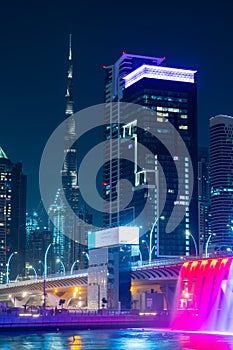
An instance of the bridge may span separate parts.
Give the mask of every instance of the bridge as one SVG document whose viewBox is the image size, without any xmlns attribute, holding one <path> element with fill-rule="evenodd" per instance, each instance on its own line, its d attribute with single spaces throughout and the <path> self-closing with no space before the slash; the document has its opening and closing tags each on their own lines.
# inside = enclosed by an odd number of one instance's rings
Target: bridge
<svg viewBox="0 0 233 350">
<path fill-rule="evenodd" d="M 174 298 L 175 289 L 180 269 L 185 258 L 179 258 L 159 259 L 152 261 L 149 265 L 148 261 L 132 263 L 131 280 L 132 308 L 139 309 L 146 312 L 146 295 L 150 295 L 154 293 L 163 295 L 165 309 L 170 309 Z M 58 305 L 60 299 L 65 299 L 64 308 L 86 308 L 87 304 L 87 286 L 88 274 L 87 270 L 75 270 L 72 274 L 68 273 L 64 275 L 48 275 L 46 278 L 46 283 L 47 305 L 54 307 Z M 13 282 L 7 285 L 0 285 L 0 305 L 6 303 L 11 306 L 17 307 L 21 307 L 25 305 L 35 307 L 42 304 L 44 289 L 44 277 L 39 278 Z M 192 260 L 196 259 L 192 257 Z"/>
</svg>

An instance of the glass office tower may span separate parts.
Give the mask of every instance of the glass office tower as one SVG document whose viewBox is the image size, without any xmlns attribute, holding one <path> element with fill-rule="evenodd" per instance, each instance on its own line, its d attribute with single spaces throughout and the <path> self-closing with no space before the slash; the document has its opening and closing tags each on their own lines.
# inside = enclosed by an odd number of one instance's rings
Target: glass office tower
<svg viewBox="0 0 233 350">
<path fill-rule="evenodd" d="M 173 256 L 194 255 L 198 253 L 198 244 L 197 165 L 197 97 L 195 77 L 195 71 L 161 66 L 165 58 L 148 57 L 123 53 L 116 63 L 110 66 L 106 66 L 105 95 L 106 108 L 105 119 L 105 140 L 109 140 L 111 146 L 105 147 L 104 186 L 105 210 L 110 212 L 104 214 L 104 227 L 112 227 L 122 225 L 132 224 L 144 209 L 148 201 L 146 218 L 139 223 L 142 229 L 141 246 L 142 257 L 145 261 L 151 253 L 151 258 L 162 256 Z M 167 128 L 166 119 L 172 124 L 182 138 L 189 152 L 194 172 L 194 188 L 191 200 L 191 172 L 189 158 L 175 153 L 179 142 L 175 135 L 170 135 Z M 122 195 L 117 186 L 120 179 L 126 179 L 131 182 L 133 196 L 126 208 L 122 209 Z M 175 206 L 177 210 L 185 211 L 184 217 L 180 224 L 170 232 L 166 232 L 167 223 Z M 128 162 L 121 158 L 130 152 L 134 154 L 133 158 L 139 160 L 143 163 L 143 167 L 135 166 L 135 162 Z M 137 110 L 117 104 L 111 104 L 108 102 L 124 102 L 136 104 L 142 106 Z M 148 152 L 143 155 L 144 160 L 140 159 L 139 144 L 144 145 Z M 179 182 L 183 182 L 184 192 L 177 198 Z M 157 135 L 162 134 L 165 140 L 166 148 L 152 133 Z M 165 202 L 163 210 L 159 207 L 164 200 Z M 173 149 L 173 156 L 169 153 L 168 148 Z M 139 121 L 140 117 L 140 128 L 138 127 Z"/>
<path fill-rule="evenodd" d="M 212 235 L 211 239 L 212 243 L 211 247 L 214 253 L 228 253 L 232 254 L 233 244 L 233 142 L 232 144 L 233 136 L 233 117 L 225 115 L 218 115 L 210 119 L 210 166 L 211 188 L 211 231 Z"/>
</svg>

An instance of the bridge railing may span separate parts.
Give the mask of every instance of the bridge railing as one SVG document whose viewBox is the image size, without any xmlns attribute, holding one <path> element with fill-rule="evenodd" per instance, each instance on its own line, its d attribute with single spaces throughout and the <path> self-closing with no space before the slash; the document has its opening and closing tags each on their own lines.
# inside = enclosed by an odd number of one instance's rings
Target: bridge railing
<svg viewBox="0 0 233 350">
<path fill-rule="evenodd" d="M 200 257 L 186 256 L 184 257 L 165 258 L 157 259 L 152 260 L 149 264 L 149 261 L 143 261 L 139 260 L 135 262 L 132 262 L 131 265 L 133 269 L 137 269 L 141 267 L 164 266 L 174 265 L 178 264 L 182 264 L 183 261 L 190 260 L 194 260 L 199 258 Z M 46 277 L 46 281 L 51 281 L 55 279 L 57 280 L 61 280 L 74 277 L 86 277 L 87 275 L 87 269 L 83 270 L 77 270 L 73 271 L 73 273 L 68 272 L 65 274 L 51 274 Z M 36 280 L 36 278 L 27 279 L 19 281 L 12 281 L 6 285 L 7 284 L 4 284 L 0 285 L 0 289 L 2 289 L 8 287 L 14 287 L 22 285 L 27 285 L 35 282 L 40 283 L 44 281 L 44 277 L 43 276 L 39 276 Z"/>
<path fill-rule="evenodd" d="M 194 260 L 199 258 L 200 257 L 186 256 L 184 257 L 165 258 L 157 259 L 155 259 L 150 262 L 145 260 L 145 261 L 138 260 L 138 261 L 130 263 L 133 268 L 143 267 L 156 266 L 162 266 L 180 264 L 187 260 Z"/>
<path fill-rule="evenodd" d="M 57 280 L 61 280 L 74 277 L 86 277 L 87 275 L 87 270 L 78 270 L 78 274 L 77 272 L 72 274 L 69 272 L 65 274 L 53 274 L 47 275 L 46 280 L 47 282 L 51 281 L 55 279 Z M 7 284 L 0 284 L 0 289 L 2 289 L 8 287 L 13 287 L 22 285 L 26 285 L 37 282 L 37 283 L 41 283 L 44 281 L 44 277 L 42 276 L 37 277 L 39 278 L 32 278 L 23 280 L 11 281 Z"/>
</svg>

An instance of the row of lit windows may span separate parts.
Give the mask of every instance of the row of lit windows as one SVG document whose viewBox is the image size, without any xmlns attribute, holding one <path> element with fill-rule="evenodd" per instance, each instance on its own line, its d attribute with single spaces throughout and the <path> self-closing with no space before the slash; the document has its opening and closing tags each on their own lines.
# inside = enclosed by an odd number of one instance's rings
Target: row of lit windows
<svg viewBox="0 0 233 350">
<path fill-rule="evenodd" d="M 188 130 L 188 126 L 186 125 L 179 125 L 179 129 L 182 130 Z M 157 117 L 157 122 L 164 122 L 164 118 L 160 117 Z"/>
<path fill-rule="evenodd" d="M 167 96 L 163 96 L 149 95 L 151 96 L 147 95 L 145 95 L 142 97 L 146 99 L 150 98 L 154 100 L 159 100 L 173 102 L 180 102 L 187 103 L 188 101 L 188 99 L 184 98 L 180 98 Z"/>
</svg>

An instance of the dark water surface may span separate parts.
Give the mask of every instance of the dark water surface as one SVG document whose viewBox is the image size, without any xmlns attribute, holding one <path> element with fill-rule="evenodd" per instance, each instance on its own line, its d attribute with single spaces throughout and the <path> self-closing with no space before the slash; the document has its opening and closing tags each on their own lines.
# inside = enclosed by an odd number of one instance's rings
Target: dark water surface
<svg viewBox="0 0 233 350">
<path fill-rule="evenodd" d="M 0 350 L 19 350 L 23 349 L 28 350 L 61 350 L 65 349 L 76 350 L 106 350 L 110 349 L 119 350 L 176 350 L 180 349 L 211 350 L 228 350 L 233 349 L 233 336 L 226 336 L 197 334 L 179 333 L 164 331 L 160 331 L 152 329 L 135 329 L 131 330 L 98 330 L 76 331 L 66 331 L 55 333 L 36 332 L 18 333 L 0 333 Z"/>
</svg>

